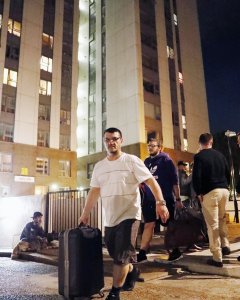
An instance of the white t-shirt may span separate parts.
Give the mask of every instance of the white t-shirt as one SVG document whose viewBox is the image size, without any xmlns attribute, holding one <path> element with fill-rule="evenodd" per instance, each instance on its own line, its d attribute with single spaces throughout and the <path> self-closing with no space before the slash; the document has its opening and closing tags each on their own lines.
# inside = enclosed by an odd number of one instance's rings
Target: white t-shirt
<svg viewBox="0 0 240 300">
<path fill-rule="evenodd" d="M 137 157 L 133 155 L 122 153 L 120 157 L 116 160 L 110 161 L 106 158 L 100 161 L 95 165 L 90 185 L 92 187 L 99 187 L 104 213 L 105 220 L 104 225 L 110 227 L 114 226 L 126 219 L 134 219 L 141 220 L 141 208 L 139 188 L 139 184 L 152 177 L 151 173 L 141 160 Z"/>
</svg>

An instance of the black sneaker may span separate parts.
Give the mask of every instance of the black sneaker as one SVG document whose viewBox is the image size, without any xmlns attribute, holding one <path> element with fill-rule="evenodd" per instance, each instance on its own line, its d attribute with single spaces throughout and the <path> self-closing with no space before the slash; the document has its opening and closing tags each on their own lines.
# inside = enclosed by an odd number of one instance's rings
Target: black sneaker
<svg viewBox="0 0 240 300">
<path fill-rule="evenodd" d="M 120 300 L 120 296 L 115 294 L 111 292 L 110 292 L 108 296 L 107 296 L 105 300 Z"/>
<path fill-rule="evenodd" d="M 134 288 L 135 284 L 138 279 L 140 274 L 140 270 L 134 266 L 132 271 L 128 273 L 124 283 L 122 287 L 122 290 L 127 291 L 132 291 Z"/>
<path fill-rule="evenodd" d="M 223 263 L 221 262 L 216 261 L 212 259 L 208 259 L 207 262 L 207 264 L 213 266 L 221 268 L 223 267 Z"/>
<path fill-rule="evenodd" d="M 182 258 L 183 257 L 182 254 L 179 249 L 174 249 L 169 255 L 168 261 L 173 262 L 178 260 Z"/>
<path fill-rule="evenodd" d="M 232 252 L 231 251 L 229 247 L 223 247 L 222 250 L 222 254 L 223 256 L 228 255 Z"/>
<path fill-rule="evenodd" d="M 144 250 L 140 250 L 138 254 L 137 255 L 137 261 L 138 263 L 142 262 L 142 263 L 147 261 L 146 251 Z"/>
</svg>

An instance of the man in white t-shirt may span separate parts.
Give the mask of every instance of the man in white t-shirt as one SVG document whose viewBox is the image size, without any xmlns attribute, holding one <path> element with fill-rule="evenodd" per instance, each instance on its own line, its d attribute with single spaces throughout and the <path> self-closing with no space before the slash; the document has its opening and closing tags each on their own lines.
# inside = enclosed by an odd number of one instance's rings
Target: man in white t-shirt
<svg viewBox="0 0 240 300">
<path fill-rule="evenodd" d="M 113 260 L 113 286 L 106 300 L 120 300 L 120 290 L 133 290 L 138 274 L 137 270 L 130 262 L 132 257 L 135 252 L 133 237 L 136 225 L 141 219 L 141 209 L 139 187 L 140 183 L 145 182 L 151 189 L 156 201 L 156 212 L 165 224 L 169 217 L 169 213 L 160 187 L 150 172 L 141 160 L 136 156 L 124 153 L 120 150 L 123 141 L 121 131 L 116 128 L 109 128 L 104 131 L 104 142 L 107 153 L 107 157 L 97 163 L 94 168 L 90 186 L 91 186 L 82 215 L 79 219 L 79 223 L 87 224 L 89 216 L 91 210 L 101 196 L 105 220 L 104 219 L 105 231 L 105 243 L 109 253 Z"/>
</svg>

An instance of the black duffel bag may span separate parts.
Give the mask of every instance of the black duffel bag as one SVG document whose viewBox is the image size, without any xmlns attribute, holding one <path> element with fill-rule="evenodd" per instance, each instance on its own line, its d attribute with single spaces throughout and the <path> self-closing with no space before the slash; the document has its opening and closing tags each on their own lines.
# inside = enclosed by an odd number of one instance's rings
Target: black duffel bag
<svg viewBox="0 0 240 300">
<path fill-rule="evenodd" d="M 174 220 L 169 221 L 165 235 L 165 241 L 164 239 L 166 249 L 168 250 L 183 246 L 188 246 L 197 243 L 205 241 L 206 238 L 204 234 L 204 223 L 203 216 L 201 211 L 190 206 L 188 207 L 184 207 L 180 209 L 175 209 L 175 215 Z"/>
</svg>

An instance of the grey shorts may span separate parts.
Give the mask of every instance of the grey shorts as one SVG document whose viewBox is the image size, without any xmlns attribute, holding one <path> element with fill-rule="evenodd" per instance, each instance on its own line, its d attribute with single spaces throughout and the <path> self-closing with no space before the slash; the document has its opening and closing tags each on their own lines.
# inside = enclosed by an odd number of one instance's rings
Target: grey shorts
<svg viewBox="0 0 240 300">
<path fill-rule="evenodd" d="M 119 224 L 113 227 L 105 227 L 105 243 L 108 250 L 109 254 L 114 261 L 114 264 L 121 265 L 127 264 L 131 262 L 132 258 L 135 254 L 135 247 L 136 239 L 140 221 L 133 219 L 128 219 L 123 221 Z"/>
</svg>

